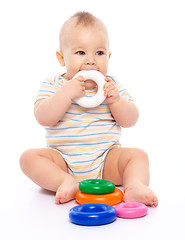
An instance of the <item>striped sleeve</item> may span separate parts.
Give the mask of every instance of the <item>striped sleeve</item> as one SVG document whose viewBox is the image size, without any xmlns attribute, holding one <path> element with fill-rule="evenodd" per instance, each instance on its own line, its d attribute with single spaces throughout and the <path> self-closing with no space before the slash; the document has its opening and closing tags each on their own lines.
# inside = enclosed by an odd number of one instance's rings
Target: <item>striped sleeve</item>
<svg viewBox="0 0 185 240">
<path fill-rule="evenodd" d="M 112 77 L 112 79 L 116 84 L 118 88 L 120 95 L 126 99 L 133 101 L 133 99 L 129 92 L 127 92 L 127 90 L 123 87 L 122 83 L 121 85 L 120 83 L 115 76 L 109 76 L 111 79 Z"/>
<path fill-rule="evenodd" d="M 59 84 L 59 81 L 60 75 L 52 75 L 50 78 L 46 78 L 42 83 L 38 92 L 37 93 L 35 101 L 35 104 L 38 100 L 46 98 L 54 94 L 61 84 Z"/>
<path fill-rule="evenodd" d="M 37 93 L 35 101 L 36 102 L 41 99 L 47 98 L 48 97 L 54 94 L 58 88 L 62 86 L 63 81 L 60 74 L 56 74 L 54 75 L 53 75 L 49 78 L 47 78 L 43 81 L 39 90 Z M 108 76 L 114 80 L 117 86 L 120 94 L 120 95 L 126 99 L 133 101 L 132 96 L 126 90 L 119 82 L 114 76 Z"/>
</svg>

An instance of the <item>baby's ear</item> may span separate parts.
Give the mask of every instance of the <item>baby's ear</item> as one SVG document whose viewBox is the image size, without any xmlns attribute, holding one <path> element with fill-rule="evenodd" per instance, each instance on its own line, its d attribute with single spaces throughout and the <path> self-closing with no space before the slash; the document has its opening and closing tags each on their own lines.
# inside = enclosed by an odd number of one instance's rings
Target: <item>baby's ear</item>
<svg viewBox="0 0 185 240">
<path fill-rule="evenodd" d="M 111 50 L 110 52 L 109 50 L 109 56 L 108 58 L 109 60 L 112 54 Z"/>
<path fill-rule="evenodd" d="M 59 51 L 57 51 L 56 54 L 56 56 L 58 60 L 61 65 L 61 66 L 65 66 L 64 58 L 62 53 Z"/>
</svg>

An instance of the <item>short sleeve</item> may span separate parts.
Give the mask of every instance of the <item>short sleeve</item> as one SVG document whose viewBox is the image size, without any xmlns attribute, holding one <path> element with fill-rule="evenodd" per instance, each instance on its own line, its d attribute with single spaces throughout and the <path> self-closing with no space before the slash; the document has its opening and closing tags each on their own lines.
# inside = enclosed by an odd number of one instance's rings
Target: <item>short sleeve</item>
<svg viewBox="0 0 185 240">
<path fill-rule="evenodd" d="M 120 82 L 113 76 L 109 76 L 111 79 L 112 77 L 112 79 L 116 84 L 118 88 L 119 92 L 121 96 L 128 100 L 133 101 L 133 99 L 129 92 L 124 88 L 122 84 L 120 84 Z"/>
<path fill-rule="evenodd" d="M 35 104 L 38 100 L 46 98 L 54 94 L 59 87 L 61 87 L 63 81 L 61 75 L 53 75 L 49 78 L 46 78 L 42 83 L 38 92 L 37 93 L 35 101 Z"/>
</svg>

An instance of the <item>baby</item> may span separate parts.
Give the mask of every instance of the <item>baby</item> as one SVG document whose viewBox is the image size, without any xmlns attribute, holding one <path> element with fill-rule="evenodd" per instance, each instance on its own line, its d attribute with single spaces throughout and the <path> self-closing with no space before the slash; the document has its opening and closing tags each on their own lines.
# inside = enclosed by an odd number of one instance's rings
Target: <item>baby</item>
<svg viewBox="0 0 185 240">
<path fill-rule="evenodd" d="M 56 53 L 58 61 L 61 65 L 66 67 L 66 72 L 62 75 L 56 75 L 43 81 L 35 102 L 34 113 L 37 120 L 40 125 L 45 126 L 46 134 L 47 148 L 39 149 L 31 149 L 24 152 L 20 159 L 20 165 L 22 170 L 30 179 L 43 188 L 56 192 L 55 200 L 56 204 L 64 203 L 74 199 L 75 195 L 78 190 L 79 182 L 86 179 L 95 178 L 101 178 L 111 181 L 116 185 L 124 185 L 124 202 L 136 201 L 155 207 L 158 205 L 158 199 L 152 190 L 148 187 L 149 183 L 149 167 L 148 156 L 144 151 L 134 148 L 127 148 L 121 147 L 119 140 L 121 133 L 121 127 L 126 128 L 134 126 L 138 119 L 139 115 L 138 110 L 130 96 L 117 80 L 107 76 L 108 66 L 108 62 L 110 57 L 108 32 L 104 24 L 98 19 L 88 12 L 78 12 L 65 22 L 60 32 L 60 50 Z M 92 96 L 96 91 L 96 84 L 89 78 L 86 82 L 82 76 L 72 77 L 81 70 L 95 70 L 101 72 L 105 77 L 104 91 L 105 101 L 95 108 L 84 108 L 74 103 L 74 100 L 85 95 Z"/>
</svg>

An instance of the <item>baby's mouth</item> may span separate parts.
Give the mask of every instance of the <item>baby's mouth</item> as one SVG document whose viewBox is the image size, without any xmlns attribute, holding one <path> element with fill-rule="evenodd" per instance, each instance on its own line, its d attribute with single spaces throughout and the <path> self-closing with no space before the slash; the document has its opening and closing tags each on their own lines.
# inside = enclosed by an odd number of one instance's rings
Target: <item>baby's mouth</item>
<svg viewBox="0 0 185 240">
<path fill-rule="evenodd" d="M 98 68 L 95 66 L 86 66 L 82 68 L 81 71 L 87 71 L 94 70 L 98 71 Z"/>
<path fill-rule="evenodd" d="M 89 79 L 88 78 L 85 82 L 85 89 L 87 89 L 87 90 L 95 88 L 97 85 L 93 80 Z"/>
</svg>

